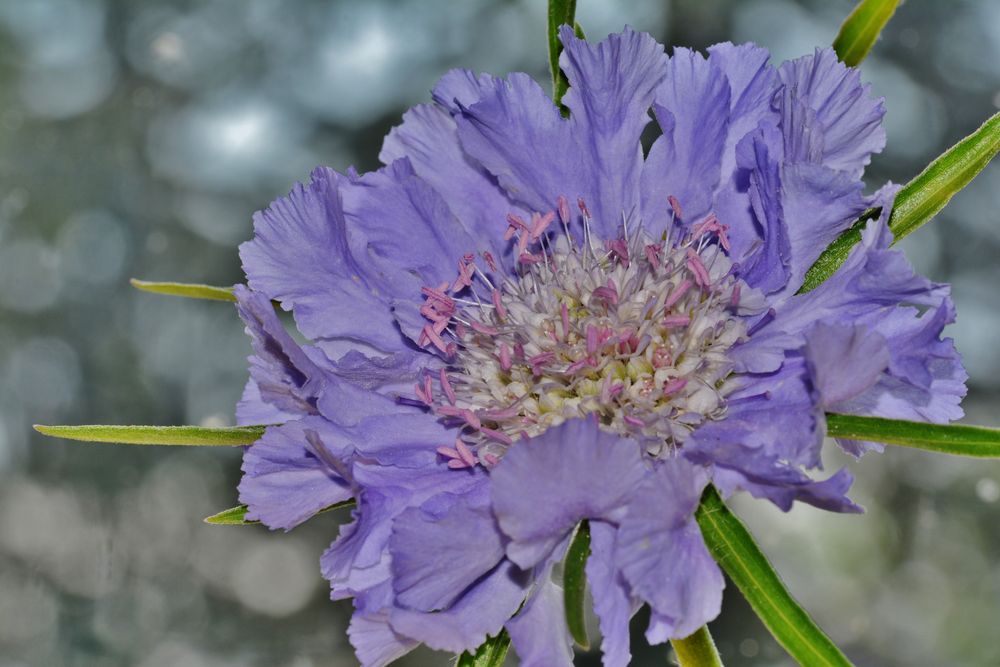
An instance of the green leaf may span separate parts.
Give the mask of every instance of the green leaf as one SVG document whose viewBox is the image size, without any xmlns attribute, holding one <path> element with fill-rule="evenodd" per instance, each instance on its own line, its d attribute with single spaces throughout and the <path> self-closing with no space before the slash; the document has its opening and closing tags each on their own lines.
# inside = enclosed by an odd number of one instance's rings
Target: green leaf
<svg viewBox="0 0 1000 667">
<path fill-rule="evenodd" d="M 265 430 L 265 426 L 246 426 L 219 428 L 211 428 L 192 426 L 142 426 L 106 425 L 54 426 L 34 425 L 34 429 L 44 435 L 66 439 L 93 442 L 144 445 L 228 446 L 247 445 L 252 444 L 262 436 Z"/>
<path fill-rule="evenodd" d="M 585 622 L 586 563 L 590 553 L 590 536 L 589 523 L 585 520 L 579 524 L 565 555 L 563 580 L 564 590 L 564 602 L 566 621 L 571 636 L 578 646 L 585 650 L 590 647 Z"/>
<path fill-rule="evenodd" d="M 812 667 L 847 666 L 851 664 L 788 592 L 783 583 L 742 522 L 728 509 L 713 486 L 708 486 L 703 495 L 696 516 L 707 546 L 715 559 L 740 591 L 774 637 L 799 664 Z"/>
<path fill-rule="evenodd" d="M 260 522 L 256 520 L 249 520 L 245 519 L 248 509 L 247 505 L 241 505 L 223 511 L 205 518 L 203 522 L 214 525 L 258 525 Z M 354 499 L 350 499 L 319 510 L 316 514 L 320 514 L 338 509 L 349 507 L 353 507 L 355 503 Z"/>
<path fill-rule="evenodd" d="M 569 86 L 568 80 L 559 67 L 559 58 L 562 51 L 562 45 L 559 39 L 559 29 L 563 24 L 573 26 L 579 35 L 583 32 L 575 22 L 576 0 L 549 0 L 548 7 L 548 43 L 549 61 L 553 84 L 553 101 L 562 108 L 564 115 L 568 115 L 568 110 L 561 106 L 561 100 Z"/>
<path fill-rule="evenodd" d="M 952 197 L 972 181 L 1000 151 L 1000 111 L 974 132 L 962 140 L 936 159 L 922 172 L 905 186 L 897 195 L 890 221 L 890 226 L 897 241 L 911 233 L 927 222 L 947 204 Z"/>
<path fill-rule="evenodd" d="M 236 302 L 232 287 L 222 287 L 199 284 L 193 284 L 174 282 L 152 282 L 131 278 L 129 284 L 140 290 L 158 294 L 177 296 L 189 298 L 226 301 L 231 302 Z"/>
<path fill-rule="evenodd" d="M 206 523 L 216 525 L 250 525 L 259 524 L 260 522 L 256 520 L 245 520 L 248 509 L 247 505 L 240 505 L 207 517 L 202 520 Z"/>
<path fill-rule="evenodd" d="M 850 67 L 857 66 L 866 56 L 875 43 L 881 31 L 896 11 L 900 0 L 862 0 L 843 23 L 839 32 L 833 43 L 833 47 L 840 60 Z"/>
<path fill-rule="evenodd" d="M 827 434 L 832 437 L 874 441 L 888 444 L 906 446 L 935 452 L 981 458 L 1000 458 L 1000 429 L 956 424 L 939 424 L 872 417 L 827 413 Z"/>
<path fill-rule="evenodd" d="M 1000 152 L 1000 111 L 979 128 L 936 159 L 922 172 L 897 193 L 889 224 L 897 242 L 930 220 Z M 855 226 L 845 232 L 824 251 L 807 273 L 800 293 L 810 291 L 831 276 L 845 260 L 853 247 L 860 239 L 864 221 L 879 213 L 878 208 L 867 212 Z"/>
<path fill-rule="evenodd" d="M 510 637 L 504 629 L 495 637 L 489 637 L 486 642 L 479 647 L 474 654 L 466 652 L 459 657 L 456 667 L 499 667 L 504 663 L 510 644 Z"/>
</svg>

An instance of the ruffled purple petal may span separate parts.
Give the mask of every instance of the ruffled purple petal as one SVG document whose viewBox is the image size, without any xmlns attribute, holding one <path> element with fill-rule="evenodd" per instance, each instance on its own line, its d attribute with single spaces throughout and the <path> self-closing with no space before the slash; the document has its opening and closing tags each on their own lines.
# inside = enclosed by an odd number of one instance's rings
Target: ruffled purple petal
<svg viewBox="0 0 1000 667">
<path fill-rule="evenodd" d="M 404 609 L 394 609 L 391 614 L 390 621 L 394 629 L 425 644 L 431 648 L 456 653 L 473 651 L 485 641 L 488 636 L 495 636 L 512 615 L 516 612 L 524 599 L 528 584 L 527 577 L 509 561 L 504 560 L 470 587 L 445 611 L 427 613 Z M 438 553 L 438 560 L 449 555 Z"/>
<path fill-rule="evenodd" d="M 876 201 L 862 196 L 863 183 L 845 172 L 836 171 L 820 165 L 808 164 L 785 164 L 781 171 L 781 192 L 782 212 L 790 246 L 789 261 L 790 277 L 783 294 L 792 295 L 802 286 L 806 272 L 827 247 Z"/>
<path fill-rule="evenodd" d="M 817 161 L 829 168 L 846 172 L 855 178 L 859 177 L 870 160 L 870 154 L 881 151 L 885 144 L 885 133 L 882 127 L 882 118 L 885 112 L 882 99 L 871 99 L 869 85 L 861 85 L 859 69 L 846 67 L 838 59 L 832 48 L 817 49 L 815 54 L 784 63 L 779 68 L 778 72 L 790 96 L 815 113 L 817 135 L 815 139 L 820 145 L 820 154 Z"/>
<path fill-rule="evenodd" d="M 513 213 L 526 218 L 527 212 L 509 199 L 491 174 L 464 153 L 459 142 L 456 123 L 446 109 L 436 105 L 419 105 L 409 110 L 403 117 L 403 124 L 393 129 L 386 138 L 379 157 L 386 164 L 402 158 L 408 158 L 417 175 L 437 191 L 457 218 L 462 222 L 476 243 L 475 248 L 468 248 L 465 252 L 490 250 L 497 259 L 502 258 L 510 246 L 501 239 L 506 227 L 506 214 Z M 438 87 L 442 95 L 454 95 L 469 104 L 479 99 L 471 91 L 449 90 L 448 82 L 453 79 L 463 81 L 463 72 L 455 71 L 445 78 Z"/>
<path fill-rule="evenodd" d="M 873 334 L 887 338 L 889 357 L 888 369 L 864 392 L 846 399 L 828 409 L 833 412 L 942 423 L 962 418 L 963 412 L 960 403 L 967 391 L 965 383 L 968 377 L 952 339 L 940 337 L 943 328 L 954 320 L 954 309 L 950 299 L 944 299 L 937 308 L 920 314 L 916 308 L 899 308 L 883 316 L 872 328 Z M 873 442 L 838 439 L 838 443 L 856 457 L 871 449 L 881 451 L 882 445 Z"/>
<path fill-rule="evenodd" d="M 488 504 L 488 496 L 482 496 L 486 503 L 471 503 L 467 496 L 457 497 L 450 494 L 441 499 L 445 503 L 442 508 L 409 508 L 395 519 L 389 547 L 392 558 L 393 583 L 398 605 L 418 611 L 436 611 L 450 606 L 464 591 L 494 568 L 503 557 L 504 548 L 500 533 Z"/>
<path fill-rule="evenodd" d="M 805 357 L 810 367 L 814 385 L 819 395 L 821 408 L 837 412 L 838 403 L 849 400 L 864 392 L 874 385 L 889 366 L 890 354 L 885 338 L 863 325 L 845 325 L 820 322 L 806 336 Z"/>
<path fill-rule="evenodd" d="M 850 476 L 837 475 L 833 481 L 817 482 L 803 472 L 802 467 L 819 466 L 823 434 L 818 398 L 812 385 L 808 367 L 801 356 L 789 356 L 778 371 L 764 374 L 747 374 L 740 377 L 741 386 L 730 395 L 726 419 L 706 423 L 693 432 L 682 449 L 682 455 L 696 463 L 714 467 L 713 481 L 727 494 L 739 488 L 770 500 L 787 511 L 795 499 L 836 511 L 850 512 L 861 511 L 845 495 L 851 480 Z"/>
<path fill-rule="evenodd" d="M 738 146 L 737 153 L 739 166 L 748 172 L 748 194 L 750 206 L 758 227 L 758 238 L 750 243 L 743 241 L 740 245 L 746 247 L 745 254 L 733 254 L 734 259 L 742 266 L 741 276 L 747 284 L 766 293 L 773 293 L 784 287 L 789 282 L 791 249 L 781 201 L 780 163 L 776 155 L 777 131 L 773 126 L 764 126 L 744 138 Z"/>
<path fill-rule="evenodd" d="M 389 623 L 388 612 L 368 615 L 354 614 L 348 628 L 348 637 L 362 667 L 383 667 L 393 662 L 418 646 L 419 642 L 400 634 L 393 630 Z"/>
<path fill-rule="evenodd" d="M 390 353 L 403 349 L 403 339 L 395 325 L 385 295 L 392 292 L 383 276 L 373 268 L 364 250 L 364 240 L 353 226 L 349 226 L 344 214 L 341 191 L 347 181 L 329 168 L 316 168 L 308 185 L 297 184 L 288 195 L 273 202 L 270 207 L 254 215 L 254 239 L 241 245 L 240 254 L 250 287 L 282 303 L 283 307 L 293 310 L 299 330 L 322 347 L 326 339 L 346 340 Z"/>
<path fill-rule="evenodd" d="M 726 42 L 709 47 L 709 62 L 720 70 L 725 77 L 730 88 L 730 110 L 727 137 L 721 163 L 722 182 L 731 181 L 736 165 L 735 149 L 740 140 L 766 120 L 777 122 L 777 114 L 770 104 L 779 82 L 777 72 L 769 63 L 770 55 L 767 50 L 750 43 L 736 45 Z"/>
<path fill-rule="evenodd" d="M 421 287 L 453 282 L 458 275 L 459 263 L 464 254 L 477 252 L 477 244 L 449 209 L 441 196 L 428 184 L 416 175 L 410 162 L 405 158 L 396 161 L 381 170 L 353 179 L 350 187 L 342 188 L 343 209 L 358 237 L 364 241 L 364 256 L 370 271 L 377 270 L 383 282 L 382 290 L 401 329 L 414 342 L 419 339 L 421 330 L 428 321 L 418 312 L 422 302 Z M 349 316 L 345 313 L 340 317 L 363 319 L 363 311 Z"/>
<path fill-rule="evenodd" d="M 520 663 L 521 667 L 573 667 L 573 644 L 565 618 L 564 589 L 552 580 L 552 570 L 555 564 L 563 558 L 569 543 L 568 535 L 553 550 L 546 559 L 535 568 L 534 579 L 534 588 L 519 612 L 505 624 Z"/>
<path fill-rule="evenodd" d="M 631 594 L 627 583 L 616 565 L 616 527 L 603 522 L 590 522 L 591 552 L 586 565 L 586 572 L 593 598 L 594 610 L 598 618 L 602 636 L 603 667 L 626 667 L 631 659 L 630 646 L 629 621 L 641 605 Z"/>
<path fill-rule="evenodd" d="M 706 472 L 678 457 L 664 462 L 647 478 L 631 501 L 628 511 L 618 532 L 616 555 L 617 564 L 635 595 L 649 604 L 656 616 L 656 624 L 646 636 L 651 641 L 686 637 L 720 613 L 724 581 L 721 572 L 706 548 L 694 516 L 702 491 L 708 480 Z"/>
<path fill-rule="evenodd" d="M 452 115 L 459 114 L 463 108 L 473 105 L 503 81 L 499 78 L 488 74 L 477 75 L 468 69 L 453 69 L 446 73 L 436 84 L 432 92 L 432 96 L 435 102 Z"/>
<path fill-rule="evenodd" d="M 668 196 L 676 197 L 683 209 L 685 223 L 694 223 L 710 211 L 714 194 L 721 179 L 723 153 L 729 133 L 731 90 L 727 78 L 717 66 L 697 52 L 676 47 L 667 67 L 667 77 L 657 90 L 653 109 L 663 133 L 653 144 L 642 171 L 643 222 L 655 235 L 667 228 L 671 207 L 667 200 Z"/>
<path fill-rule="evenodd" d="M 246 325 L 245 330 L 251 338 L 254 354 L 249 358 L 251 376 L 262 399 L 284 412 L 299 415 L 315 414 L 318 397 L 327 386 L 328 377 L 290 336 L 277 317 L 269 299 L 263 294 L 238 285 L 235 290 L 238 313 Z"/>
<path fill-rule="evenodd" d="M 638 443 L 600 430 L 595 419 L 571 420 L 547 430 L 537 437 L 520 441 L 505 456 L 491 474 L 493 507 L 501 529 L 510 539 L 507 549 L 508 557 L 523 568 L 528 568 L 545 559 L 582 519 L 616 520 L 623 512 L 628 499 L 645 473 Z"/>
<path fill-rule="evenodd" d="M 778 462 L 760 461 L 748 468 L 729 468 L 717 466 L 713 473 L 713 482 L 726 499 L 737 490 L 746 491 L 756 498 L 769 500 L 784 511 L 789 511 L 796 500 L 825 510 L 843 513 L 860 513 L 864 510 L 848 498 L 847 494 L 853 483 L 853 477 L 846 468 L 838 470 L 835 474 L 824 480 L 815 480 L 798 470 L 782 465 Z"/>
<path fill-rule="evenodd" d="M 303 415 L 295 412 L 285 411 L 264 400 L 256 382 L 251 377 L 247 382 L 240 400 L 236 407 L 236 424 L 241 425 L 256 425 L 281 424 L 298 418 Z"/>
<path fill-rule="evenodd" d="M 330 432 L 333 425 L 319 417 L 307 417 L 300 420 L 268 428 L 262 437 L 244 453 L 242 468 L 244 475 L 239 487 L 240 501 L 248 506 L 247 520 L 259 520 L 270 528 L 288 530 L 306 520 L 322 509 L 351 498 L 353 494 L 349 466 L 346 462 L 351 454 L 350 449 L 338 445 Z"/>
<path fill-rule="evenodd" d="M 657 88 L 667 75 L 668 59 L 662 46 L 650 36 L 627 28 L 595 45 L 577 38 L 571 26 L 565 25 L 560 28 L 560 39 L 565 46 L 559 62 L 571 86 L 562 101 L 571 110 L 570 118 L 580 153 L 570 158 L 588 165 L 586 189 L 581 192 L 600 226 L 608 233 L 617 232 L 622 216 L 630 217 L 639 213 L 639 182 L 643 163 L 640 137 L 649 120 L 647 112 Z"/>
<path fill-rule="evenodd" d="M 339 536 L 321 558 L 322 573 L 330 582 L 334 599 L 352 597 L 381 585 L 389 586 L 387 593 L 391 594 L 391 556 L 388 549 L 394 519 L 410 507 L 419 507 L 432 498 L 441 494 L 465 494 L 482 484 L 484 474 L 481 469 L 455 471 L 442 464 L 426 468 L 406 468 L 356 460 L 352 469 L 355 485 L 361 489 L 352 523 L 342 526 Z"/>
<path fill-rule="evenodd" d="M 560 60 L 572 87 L 563 100 L 572 111 L 570 119 L 564 119 L 545 91 L 525 74 L 513 74 L 505 80 L 477 81 L 465 80 L 460 93 L 468 96 L 471 88 L 477 88 L 478 101 L 463 108 L 458 118 L 459 135 L 464 151 L 490 171 L 511 197 L 536 211 L 553 210 L 557 197 L 584 198 L 602 235 L 609 236 L 617 231 L 623 217 L 638 211 L 638 178 L 642 160 L 639 138 L 648 120 L 647 112 L 655 87 L 664 77 L 666 57 L 661 48 L 650 36 L 627 30 L 594 46 L 577 39 L 564 28 L 561 36 L 566 47 Z"/>
</svg>

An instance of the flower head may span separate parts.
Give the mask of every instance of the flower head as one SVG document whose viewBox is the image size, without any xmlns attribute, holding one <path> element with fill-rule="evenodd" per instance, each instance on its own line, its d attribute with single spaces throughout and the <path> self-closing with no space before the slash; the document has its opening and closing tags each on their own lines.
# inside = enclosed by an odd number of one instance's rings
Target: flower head
<svg viewBox="0 0 1000 667">
<path fill-rule="evenodd" d="M 249 517 L 288 530 L 326 506 L 355 497 L 354 518 L 321 559 L 335 598 L 354 597 L 351 641 L 363 665 L 384 665 L 419 644 L 455 652 L 473 648 L 505 626 L 524 665 L 569 665 L 572 653 L 553 571 L 579 521 L 590 520 L 593 548 L 587 571 L 603 635 L 606 666 L 628 663 L 628 620 L 643 603 L 651 606 L 650 643 L 686 636 L 719 613 L 723 580 L 692 517 L 704 487 L 712 482 L 726 495 L 743 490 L 788 509 L 795 499 L 835 511 L 859 511 L 846 495 L 852 477 L 844 470 L 817 481 L 806 470 L 819 467 L 825 411 L 940 421 L 959 417 L 965 374 L 943 327 L 955 317 L 946 287 L 918 277 L 891 244 L 887 222 L 895 186 L 865 197 L 860 178 L 872 152 L 883 148 L 882 106 L 829 49 L 773 68 L 766 51 L 753 45 L 718 44 L 705 56 L 678 48 L 670 58 L 650 36 L 627 30 L 593 46 L 564 29 L 562 66 L 570 82 L 565 119 L 538 85 L 522 73 L 501 79 L 454 70 L 434 88 L 434 103 L 413 108 L 385 140 L 380 171 L 363 175 L 322 169 L 255 218 L 255 237 L 240 248 L 249 287 L 237 289 L 240 312 L 254 341 L 251 378 L 238 411 L 241 423 L 274 424 L 245 455 L 240 493 Z M 807 270 L 826 246 L 866 211 L 877 208 L 858 245 L 833 278 L 809 293 L 797 294 Z M 272 299 L 290 311 L 309 345 L 298 345 L 276 319 Z M 645 156 L 639 140 L 652 109 L 662 133 Z M 873 445 L 848 440 L 840 444 L 857 456 Z"/>
</svg>

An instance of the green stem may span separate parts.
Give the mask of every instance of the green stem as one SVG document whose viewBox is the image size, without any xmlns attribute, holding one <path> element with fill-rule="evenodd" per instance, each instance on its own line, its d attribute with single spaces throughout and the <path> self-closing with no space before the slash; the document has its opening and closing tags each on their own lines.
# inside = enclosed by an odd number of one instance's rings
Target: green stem
<svg viewBox="0 0 1000 667">
<path fill-rule="evenodd" d="M 722 661 L 706 624 L 687 638 L 671 640 L 680 667 L 722 667 Z"/>
</svg>

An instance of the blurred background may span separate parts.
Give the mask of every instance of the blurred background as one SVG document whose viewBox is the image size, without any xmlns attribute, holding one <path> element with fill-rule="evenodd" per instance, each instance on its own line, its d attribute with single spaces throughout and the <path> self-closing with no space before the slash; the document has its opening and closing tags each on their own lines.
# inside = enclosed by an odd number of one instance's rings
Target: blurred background
<svg viewBox="0 0 1000 667">
<path fill-rule="evenodd" d="M 324 515 L 286 536 L 257 527 L 211 527 L 200 519 L 235 504 L 240 452 L 74 444 L 41 438 L 30 430 L 31 423 L 228 424 L 244 381 L 248 344 L 232 306 L 142 294 L 128 287 L 128 277 L 233 285 L 242 278 L 235 246 L 251 235 L 250 216 L 319 164 L 374 169 L 382 135 L 451 67 L 463 66 L 499 74 L 522 69 L 547 82 L 543 0 L 282 1 L 278 0 L 0 0 L 0 666 L 327 667 L 355 664 L 344 634 L 350 604 L 330 602 L 316 562 L 345 516 Z M 858 665 L 999 665 L 1000 653 L 1000 465 L 896 449 L 852 465 L 858 478 L 855 493 L 868 515 L 840 517 L 799 506 L 787 516 L 760 503 L 736 503 L 793 591 Z M 994 0 L 908 0 L 862 69 L 887 104 L 888 150 L 874 159 L 868 182 L 904 181 L 1000 107 L 1000 4 Z M 960 319 L 951 329 L 971 373 L 968 420 L 1000 426 L 1000 354 L 995 350 L 1000 319 L 1000 163 L 993 163 L 938 219 L 902 243 L 921 272 L 953 283 Z M 703 47 L 725 40 L 760 42 L 780 61 L 830 43 L 853 3 L 847 0 L 581 0 L 579 19 L 593 40 L 629 24 L 671 44 Z M 789 661 L 730 586 L 723 615 L 712 627 L 729 666 L 788 665 Z M 664 665 L 665 648 L 647 649 L 636 631 L 635 665 Z M 420 650 L 401 665 L 446 665 L 448 656 Z M 577 664 L 598 665 L 593 651 Z"/>
</svg>

